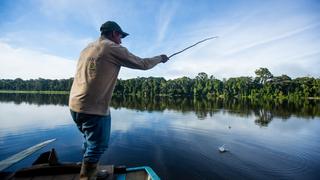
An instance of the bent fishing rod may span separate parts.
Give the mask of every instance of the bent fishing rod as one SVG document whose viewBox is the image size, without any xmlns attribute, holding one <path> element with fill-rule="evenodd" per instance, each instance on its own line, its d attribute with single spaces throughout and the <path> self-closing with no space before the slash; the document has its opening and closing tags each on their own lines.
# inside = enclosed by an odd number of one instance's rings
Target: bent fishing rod
<svg viewBox="0 0 320 180">
<path fill-rule="evenodd" d="M 183 49 L 182 50 L 175 53 L 174 53 L 168 57 L 169 59 L 174 56 L 183 52 L 188 49 L 193 47 L 196 46 L 196 45 L 206 41 L 209 40 L 214 39 L 219 37 L 217 36 L 213 36 L 215 37 L 210 37 L 202 40 L 194 44 Z"/>
</svg>

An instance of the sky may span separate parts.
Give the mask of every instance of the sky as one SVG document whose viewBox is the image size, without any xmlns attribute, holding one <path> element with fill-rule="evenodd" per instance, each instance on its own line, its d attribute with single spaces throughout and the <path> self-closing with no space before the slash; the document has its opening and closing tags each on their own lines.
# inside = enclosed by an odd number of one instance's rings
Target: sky
<svg viewBox="0 0 320 180">
<path fill-rule="evenodd" d="M 73 77 L 80 52 L 89 43 L 100 37 L 99 27 L 108 20 L 116 21 L 129 36 L 122 40 L 122 45 L 134 54 L 140 57 L 151 57 L 162 54 L 170 55 L 205 38 L 213 36 L 219 36 L 219 38 L 205 42 L 174 57 L 164 64 L 160 64 L 151 70 L 146 71 L 121 68 L 119 78 L 124 79 L 140 77 L 164 77 L 168 80 L 184 76 L 194 78 L 199 72 L 204 72 L 219 79 L 243 76 L 255 76 L 254 71 L 261 67 L 267 67 L 276 77 L 285 74 L 293 78 L 304 76 L 320 77 L 320 0 L 314 0 L 212 0 L 164 0 L 160 1 L 154 0 L 67 0 L 0 0 L 0 79 L 13 79 L 17 78 L 28 79 L 44 78 L 49 79 L 61 79 Z"/>
</svg>

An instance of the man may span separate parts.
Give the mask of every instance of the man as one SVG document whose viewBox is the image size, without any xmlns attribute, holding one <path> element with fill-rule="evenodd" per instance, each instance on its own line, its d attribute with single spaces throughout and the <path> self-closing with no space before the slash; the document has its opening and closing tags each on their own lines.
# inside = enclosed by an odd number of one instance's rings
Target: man
<svg viewBox="0 0 320 180">
<path fill-rule="evenodd" d="M 165 55 L 156 56 L 152 58 L 141 58 L 134 55 L 128 51 L 125 47 L 121 46 L 121 39 L 129 35 L 122 30 L 118 24 L 112 21 L 108 21 L 100 27 L 101 34 L 100 38 L 94 42 L 89 44 L 81 53 L 78 62 L 76 72 L 70 93 L 69 104 L 72 117 L 84 137 L 83 149 L 84 149 L 83 161 L 80 174 L 80 179 L 95 179 L 97 172 L 97 166 L 101 156 L 107 148 L 110 135 L 111 118 L 109 108 L 112 95 L 117 79 L 120 67 L 123 66 L 135 69 L 147 70 L 152 68 L 161 62 L 165 63 L 169 58 Z"/>
</svg>

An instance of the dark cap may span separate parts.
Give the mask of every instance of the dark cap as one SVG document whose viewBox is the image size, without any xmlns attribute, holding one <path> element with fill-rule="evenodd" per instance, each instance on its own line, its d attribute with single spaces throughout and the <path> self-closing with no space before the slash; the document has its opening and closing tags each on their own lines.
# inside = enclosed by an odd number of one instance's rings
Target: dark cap
<svg viewBox="0 0 320 180">
<path fill-rule="evenodd" d="M 105 22 L 105 23 L 101 25 L 100 30 L 101 33 L 104 32 L 116 31 L 122 34 L 122 38 L 124 38 L 129 35 L 129 34 L 123 31 L 122 30 L 121 28 L 116 22 L 112 21 L 109 21 Z"/>
</svg>

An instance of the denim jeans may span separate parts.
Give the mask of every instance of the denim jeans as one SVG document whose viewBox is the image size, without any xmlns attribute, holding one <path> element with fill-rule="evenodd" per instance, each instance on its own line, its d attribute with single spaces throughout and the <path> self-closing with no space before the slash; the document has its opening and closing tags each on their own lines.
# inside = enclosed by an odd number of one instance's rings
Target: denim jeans
<svg viewBox="0 0 320 180">
<path fill-rule="evenodd" d="M 111 122 L 111 117 L 110 115 L 104 116 L 98 115 L 94 115 L 82 113 L 78 113 L 71 110 L 70 111 L 73 119 L 81 133 L 83 134 L 84 138 L 83 148 L 84 150 L 83 160 L 86 162 L 93 163 L 98 163 L 100 159 L 101 156 L 107 148 L 108 146 L 110 136 Z"/>
</svg>

